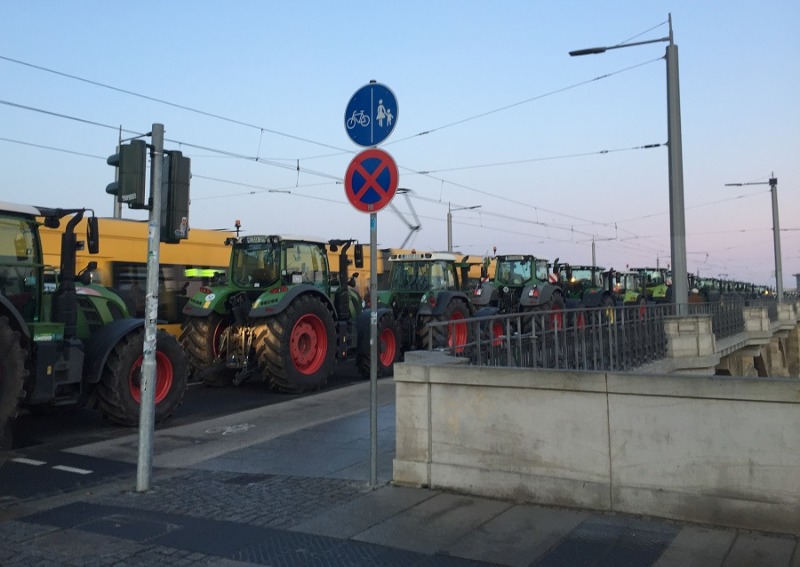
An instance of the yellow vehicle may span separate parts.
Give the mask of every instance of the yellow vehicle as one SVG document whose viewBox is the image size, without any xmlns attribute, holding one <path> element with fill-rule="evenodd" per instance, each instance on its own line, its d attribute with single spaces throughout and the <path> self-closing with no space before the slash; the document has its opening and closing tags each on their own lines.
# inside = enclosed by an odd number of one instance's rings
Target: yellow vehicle
<svg viewBox="0 0 800 567">
<path fill-rule="evenodd" d="M 234 236 L 232 232 L 193 228 L 189 232 L 189 237 L 178 244 L 160 244 L 159 303 L 158 311 L 159 327 L 164 328 L 176 336 L 180 334 L 183 307 L 190 297 L 204 284 L 208 284 L 216 273 L 225 274 L 230 256 L 230 248 L 224 244 L 226 237 Z M 103 237 L 99 253 L 90 257 L 87 250 L 79 251 L 77 255 L 77 270 L 84 269 L 91 260 L 97 262 L 97 267 L 92 273 L 92 282 L 114 289 L 125 301 L 133 317 L 144 317 L 148 242 L 148 222 L 123 219 L 99 218 L 99 229 Z M 60 229 L 41 228 L 41 237 L 45 264 L 58 270 L 62 234 L 68 218 L 63 220 Z M 84 219 L 75 229 L 77 235 L 86 234 L 86 222 Z"/>
</svg>

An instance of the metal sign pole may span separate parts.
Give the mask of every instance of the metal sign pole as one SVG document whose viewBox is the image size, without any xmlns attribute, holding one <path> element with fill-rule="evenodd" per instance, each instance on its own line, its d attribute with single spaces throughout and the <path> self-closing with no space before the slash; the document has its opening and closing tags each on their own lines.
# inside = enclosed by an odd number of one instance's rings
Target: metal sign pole
<svg viewBox="0 0 800 567">
<path fill-rule="evenodd" d="M 377 213 L 373 212 L 370 216 L 370 305 L 371 312 L 370 317 L 370 439 L 371 443 L 370 458 L 371 467 L 370 476 L 370 487 L 377 488 L 377 366 L 378 347 L 377 334 L 377 230 Z"/>
<path fill-rule="evenodd" d="M 145 311 L 145 335 L 143 349 L 143 360 L 140 370 L 140 404 L 139 447 L 137 469 L 137 492 L 149 491 L 153 456 L 153 448 L 155 405 L 156 365 L 158 297 L 158 289 L 162 179 L 164 128 L 163 124 L 153 124 L 151 135 L 153 147 L 151 158 L 151 181 L 147 268 Z"/>
</svg>

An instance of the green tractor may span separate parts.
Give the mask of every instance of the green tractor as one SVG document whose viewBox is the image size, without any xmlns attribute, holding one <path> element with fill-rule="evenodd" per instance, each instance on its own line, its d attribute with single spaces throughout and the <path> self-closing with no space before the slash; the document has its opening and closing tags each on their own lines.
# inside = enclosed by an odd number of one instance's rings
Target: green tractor
<svg viewBox="0 0 800 567">
<path fill-rule="evenodd" d="M 603 279 L 605 269 L 597 266 L 561 264 L 555 261 L 553 271 L 559 274 L 559 279 L 567 299 L 567 307 L 571 310 L 580 310 L 601 308 L 603 319 L 612 319 L 617 301 L 612 289 Z"/>
<path fill-rule="evenodd" d="M 419 349 L 454 348 L 460 351 L 468 341 L 468 324 L 460 322 L 474 314 L 466 289 L 469 269 L 472 265 L 467 257 L 461 261 L 452 253 L 412 253 L 408 254 L 394 254 L 388 258 L 391 266 L 389 289 L 378 291 L 378 307 L 389 310 L 398 330 L 401 352 Z M 452 325 L 427 327 L 428 322 L 454 321 Z"/>
<path fill-rule="evenodd" d="M 663 303 L 668 303 L 672 301 L 672 284 L 670 272 L 664 268 L 632 268 L 633 271 L 638 271 L 645 287 L 645 291 L 648 302 Z"/>
<path fill-rule="evenodd" d="M 356 291 L 349 286 L 347 250 L 356 241 L 348 240 L 325 241 L 296 237 L 273 235 L 234 237 L 225 240 L 232 248 L 226 281 L 203 287 L 189 299 L 182 312 L 186 315 L 180 338 L 195 377 L 210 386 L 236 385 L 255 376 L 266 382 L 274 389 L 290 393 L 299 393 L 318 389 L 325 385 L 337 361 L 355 356 L 361 374 L 369 378 L 370 358 L 370 312 L 362 310 L 362 301 Z M 388 310 L 378 311 L 379 344 L 378 375 L 390 375 L 398 355 L 397 336 Z M 340 251 L 340 271 L 334 275 L 330 273 L 326 244 L 334 251 Z M 355 267 L 363 266 L 363 247 L 355 245 Z"/>
<path fill-rule="evenodd" d="M 85 214 L 85 209 L 55 209 L 0 203 L 0 371 L 0 449 L 10 448 L 10 424 L 20 407 L 36 410 L 92 404 L 116 424 L 138 425 L 140 409 L 140 372 L 143 359 L 144 321 L 130 317 L 123 299 L 108 289 L 91 283 L 91 272 L 97 265 L 92 262 L 76 275 L 76 251 L 86 246 L 91 254 L 100 251 L 96 217 L 88 217 L 86 242 L 77 240 L 74 230 Z M 156 341 L 155 420 L 160 421 L 171 415 L 182 400 L 186 389 L 188 372 L 186 358 L 177 340 L 166 332 L 158 331 Z M 62 237 L 59 274 L 44 267 L 39 229 L 41 216 L 46 227 L 57 228 L 63 218 L 72 214 Z"/>
<path fill-rule="evenodd" d="M 643 319 L 646 315 L 648 302 L 646 292 L 640 272 L 634 270 L 618 271 L 611 269 L 602 274 L 604 287 L 610 289 L 615 296 L 617 305 L 628 307 L 636 306 L 639 309 L 634 311 L 639 319 Z M 633 310 L 625 310 L 629 314 L 633 313 Z"/>
<path fill-rule="evenodd" d="M 557 275 L 549 273 L 549 264 L 547 260 L 527 255 L 496 255 L 495 260 L 495 269 L 493 278 L 489 279 L 485 278 L 473 292 L 472 303 L 478 309 L 477 316 L 490 316 L 495 314 L 549 312 L 548 318 L 545 324 L 550 327 L 564 328 L 564 310 L 566 306 L 564 292 L 558 282 Z M 523 330 L 527 333 L 531 330 L 529 325 Z"/>
</svg>

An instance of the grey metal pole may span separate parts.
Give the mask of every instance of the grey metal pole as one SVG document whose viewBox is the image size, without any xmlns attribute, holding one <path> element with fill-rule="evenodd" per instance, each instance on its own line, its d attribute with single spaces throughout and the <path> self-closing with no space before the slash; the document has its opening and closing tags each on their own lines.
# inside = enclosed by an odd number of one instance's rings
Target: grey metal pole
<svg viewBox="0 0 800 567">
<path fill-rule="evenodd" d="M 373 212 L 370 216 L 370 327 L 370 487 L 377 488 L 377 455 L 378 451 L 377 432 L 377 366 L 378 348 L 377 323 L 377 213 Z"/>
<path fill-rule="evenodd" d="M 121 218 L 122 204 L 118 200 L 116 195 L 113 196 L 114 201 L 113 214 L 113 218 Z M 120 147 L 122 144 L 122 129 L 120 125 L 118 137 L 117 153 L 121 152 L 120 151 Z M 116 176 L 115 181 L 119 182 L 119 169 L 117 168 Z"/>
<path fill-rule="evenodd" d="M 153 456 L 153 448 L 155 405 L 157 328 L 158 302 L 158 285 L 159 265 L 161 204 L 164 128 L 163 124 L 153 124 L 151 135 L 152 140 L 150 205 L 145 312 L 145 335 L 143 349 L 143 360 L 140 372 L 140 405 L 139 446 L 137 468 L 137 492 L 149 491 Z"/>
<path fill-rule="evenodd" d="M 686 240 L 683 175 L 681 123 L 678 54 L 678 46 L 673 44 L 671 14 L 669 18 L 669 44 L 666 49 L 667 82 L 668 124 L 669 185 L 672 276 L 672 292 L 677 314 L 685 316 L 688 312 L 688 281 L 686 251 Z"/>
<path fill-rule="evenodd" d="M 773 231 L 774 241 L 774 251 L 776 286 L 777 302 L 783 302 L 784 294 L 782 276 L 782 261 L 781 256 L 780 231 L 777 192 L 777 178 L 772 177 L 769 181 L 772 201 Z"/>
<path fill-rule="evenodd" d="M 447 224 L 447 251 L 452 253 L 452 214 L 450 206 L 450 203 L 448 203 Z"/>
</svg>

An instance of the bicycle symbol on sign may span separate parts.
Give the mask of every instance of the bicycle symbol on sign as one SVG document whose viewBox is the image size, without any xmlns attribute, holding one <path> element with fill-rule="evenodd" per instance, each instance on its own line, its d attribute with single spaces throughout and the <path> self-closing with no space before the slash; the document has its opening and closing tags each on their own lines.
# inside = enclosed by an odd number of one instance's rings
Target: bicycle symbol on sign
<svg viewBox="0 0 800 567">
<path fill-rule="evenodd" d="M 351 116 L 346 120 L 346 125 L 349 130 L 354 128 L 357 125 L 364 127 L 368 126 L 370 122 L 369 116 L 365 114 L 363 110 L 356 111 L 354 110 Z"/>
</svg>

